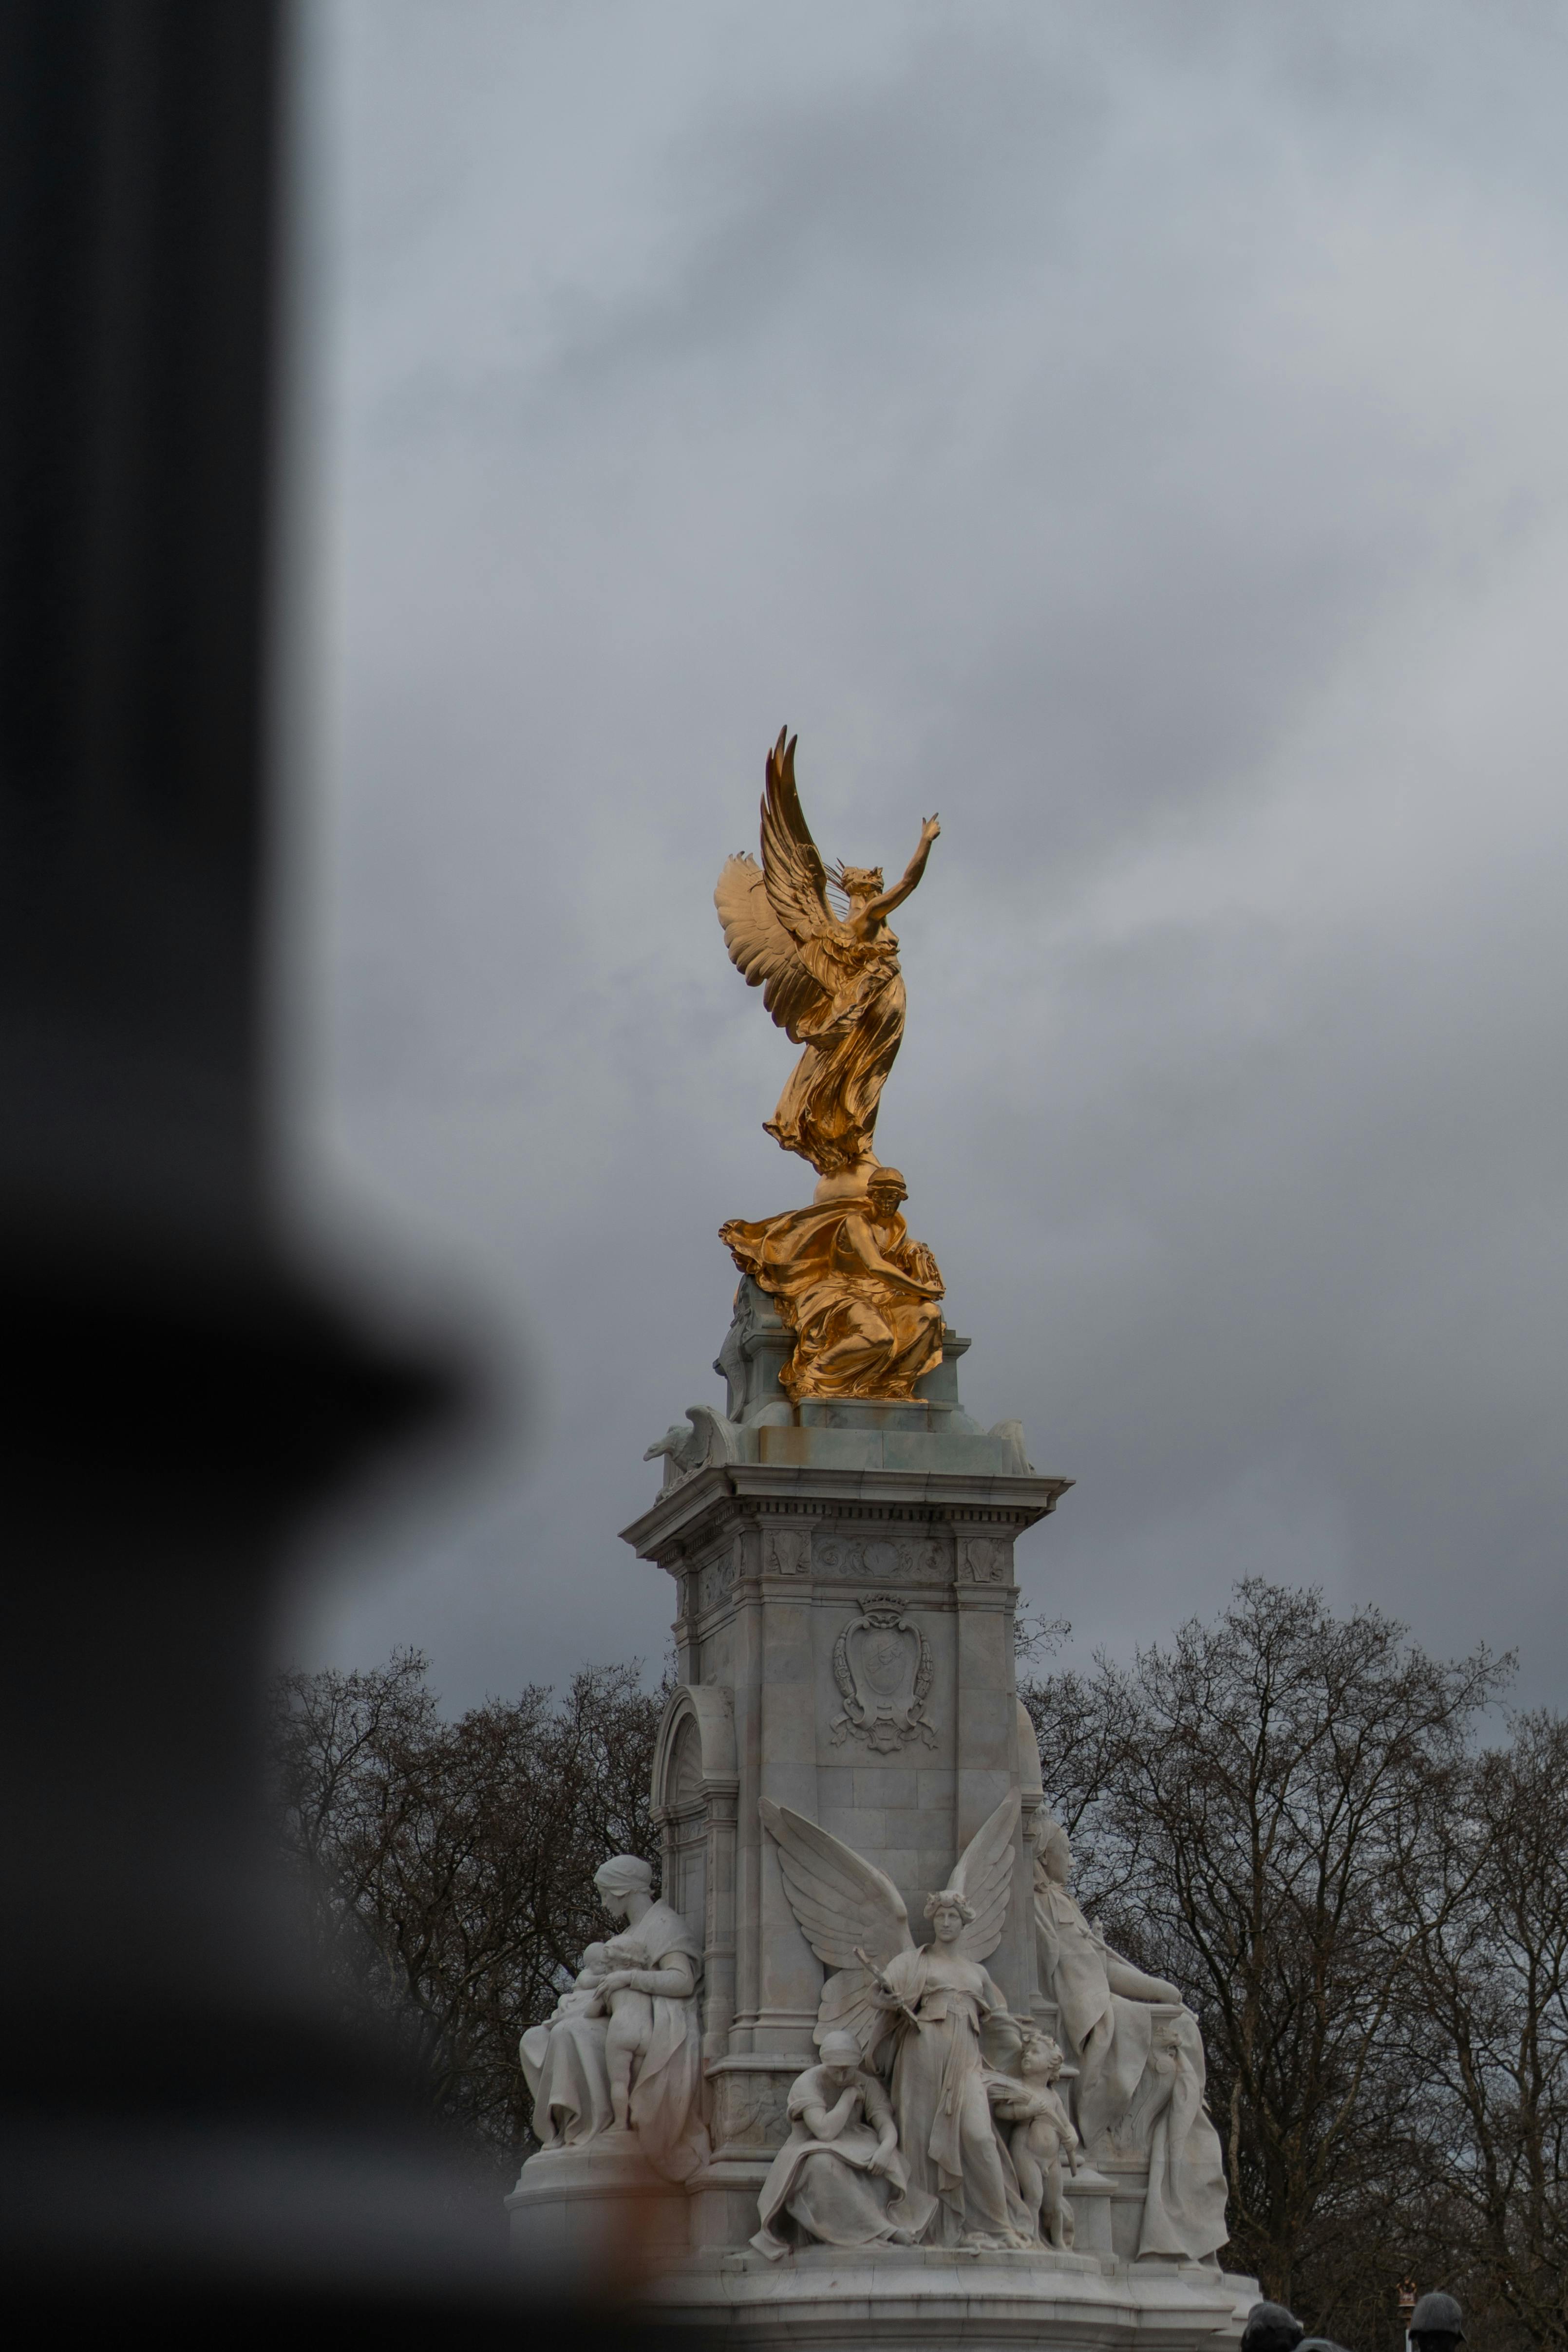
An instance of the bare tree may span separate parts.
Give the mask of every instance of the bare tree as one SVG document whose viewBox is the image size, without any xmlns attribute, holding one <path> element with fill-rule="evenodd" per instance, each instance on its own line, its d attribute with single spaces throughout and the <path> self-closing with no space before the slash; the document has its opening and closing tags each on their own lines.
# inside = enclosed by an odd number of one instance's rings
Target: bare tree
<svg viewBox="0 0 1568 2352">
<path fill-rule="evenodd" d="M 1409 2007 L 1408 2080 L 1422 2086 L 1421 2111 L 1433 2177 L 1453 2221 L 1470 2298 L 1493 2315 L 1492 2336 L 1510 2335 L 1521 2345 L 1568 2347 L 1568 1721 L 1537 1712 L 1514 1718 L 1510 1744 L 1483 1752 L 1470 1766 L 1461 1801 L 1446 1813 L 1440 1853 L 1409 1855 L 1401 1889 L 1408 1916 L 1418 1926 L 1418 1997 Z"/>
<path fill-rule="evenodd" d="M 1394 2284 L 1405 2270 L 1459 2288 L 1495 2347 L 1568 2349 L 1568 1723 L 1540 1714 L 1516 1719 L 1509 1743 L 1477 1753 L 1475 1731 L 1510 1668 L 1483 1652 L 1458 1663 L 1431 1659 L 1375 1610 L 1337 1617 L 1320 1596 L 1247 1580 L 1214 1624 L 1189 1623 L 1124 1666 L 1053 1675 L 1023 1691 L 1039 1733 L 1047 1794 L 1076 1843 L 1079 1896 L 1136 1958 L 1181 1983 L 1202 2018 L 1231 2192 L 1232 2259 L 1345 2342 L 1394 2347 Z M 305 1890 L 321 1964 L 349 2015 L 389 2024 L 426 2069 L 437 2105 L 497 2154 L 514 2158 L 528 2126 L 516 2038 L 548 2010 L 585 1943 L 603 1931 L 591 1874 L 609 1850 L 657 1856 L 647 1814 L 652 1746 L 661 1706 L 633 1666 L 584 1670 L 563 1695 L 537 1687 L 445 1721 L 416 1653 L 372 1674 L 290 1675 L 279 1685 L 276 1732 L 287 1843 Z"/>
<path fill-rule="evenodd" d="M 1421 2160 L 1409 2128 L 1400 2004 L 1411 1982 L 1415 1930 L 1401 1902 L 1405 1874 L 1435 1855 L 1446 1811 L 1466 1787 L 1468 1736 L 1509 1670 L 1483 1651 L 1460 1663 L 1437 1662 L 1409 1643 L 1405 1629 L 1371 1609 L 1336 1619 L 1320 1595 L 1247 1580 L 1215 1624 L 1190 1622 L 1123 1669 L 1100 1658 L 1092 1675 L 1050 1678 L 1025 1693 L 1040 1734 L 1047 1791 L 1079 1827 L 1084 1857 L 1081 1893 L 1110 1906 L 1117 1932 L 1184 1987 L 1201 2016 L 1210 2059 L 1210 2098 L 1227 2153 L 1234 2253 L 1284 2301 L 1310 2285 L 1319 2326 L 1362 2312 L 1365 2268 L 1346 2254 L 1398 2221 Z"/>
<path fill-rule="evenodd" d="M 637 1664 L 581 1671 L 559 1702 L 547 1688 L 529 1687 L 515 1701 L 492 1700 L 453 1721 L 442 1719 L 419 1654 L 405 1651 L 374 1673 L 287 1675 L 277 1686 L 275 1744 L 286 1843 L 300 1871 L 319 1960 L 348 2013 L 392 2029 L 425 2073 L 437 2105 L 498 2150 L 515 2148 L 527 2136 L 527 2103 L 516 2052 L 520 2032 L 546 2013 L 585 1943 L 605 1927 L 592 1886 L 593 1872 L 612 1850 L 658 1859 L 647 1815 L 652 1749 L 663 1697 L 644 1691 Z"/>
</svg>

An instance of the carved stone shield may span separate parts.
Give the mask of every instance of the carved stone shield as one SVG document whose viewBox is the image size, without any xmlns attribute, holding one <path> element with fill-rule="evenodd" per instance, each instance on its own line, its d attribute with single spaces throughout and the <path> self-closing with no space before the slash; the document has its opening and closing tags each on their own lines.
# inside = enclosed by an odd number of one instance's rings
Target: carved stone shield
<svg viewBox="0 0 1568 2352">
<path fill-rule="evenodd" d="M 834 1647 L 833 1670 L 845 1711 L 832 1722 L 831 1736 L 836 1743 L 855 1736 L 879 1752 L 891 1752 L 917 1737 L 934 1747 L 937 1734 L 921 1717 L 933 1674 L 933 1660 L 923 1633 L 909 1616 L 903 1600 L 895 1594 L 874 1593 L 859 1601 L 859 1615 L 844 1626 Z"/>
</svg>

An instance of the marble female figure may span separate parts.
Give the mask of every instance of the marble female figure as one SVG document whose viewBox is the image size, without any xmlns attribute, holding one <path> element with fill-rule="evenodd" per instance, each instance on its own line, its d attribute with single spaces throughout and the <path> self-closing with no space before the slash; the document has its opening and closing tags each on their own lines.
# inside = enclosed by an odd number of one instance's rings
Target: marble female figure
<svg viewBox="0 0 1568 2352">
<path fill-rule="evenodd" d="M 751 2243 L 772 2260 L 782 2259 L 797 2241 L 853 2247 L 880 2242 L 912 2243 L 920 2238 L 935 2211 L 934 2199 L 909 2187 L 888 2095 L 877 2075 L 863 2066 L 858 2041 L 851 2032 L 833 2032 L 821 2044 L 821 2063 L 799 2074 L 787 2095 L 790 2137 L 773 2160 L 759 2199 L 760 2229 Z"/>
<path fill-rule="evenodd" d="M 543 2147 L 578 2146 L 618 2128 L 635 2133 L 642 2154 L 668 2179 L 683 2181 L 706 2162 L 710 2150 L 700 2116 L 700 2048 L 696 1999 L 701 1974 L 700 1947 L 678 1913 L 651 1895 L 651 1867 L 638 1857 L 618 1855 L 602 1866 L 594 1882 L 611 1917 L 629 1921 L 644 1967 L 607 1967 L 613 1947 L 591 1947 L 583 1974 L 550 2020 L 522 2036 L 521 2059 L 534 2105 L 534 2127 Z M 616 1996 L 630 1992 L 642 1998 L 622 2007 L 616 2068 L 618 2101 L 613 2096 L 607 2035 Z"/>
<path fill-rule="evenodd" d="M 1018 2195 L 1011 2161 L 994 2121 L 981 2043 L 982 2023 L 1009 2014 L 1005 1999 L 983 1966 L 955 1949 L 976 1913 L 962 1894 L 949 1887 L 932 1895 L 926 1907 L 935 1941 L 891 1958 L 878 1979 L 878 2000 L 893 2012 L 899 2038 L 892 2071 L 892 2100 L 900 2141 L 913 2186 L 936 2195 L 942 2210 L 933 2242 L 1002 2249 L 1033 2242 L 1036 2231 Z"/>
<path fill-rule="evenodd" d="M 1035 1925 L 1042 1990 L 1057 2003 L 1064 2042 L 1079 2068 L 1075 2097 L 1077 2126 L 1089 2158 L 1131 2141 L 1150 2156 L 1150 2184 L 1141 2231 L 1139 2253 L 1208 2259 L 1226 2242 L 1226 2194 L 1218 2136 L 1204 2105 L 1205 2057 L 1197 2019 L 1183 2006 L 1177 1986 L 1141 1970 L 1112 1949 L 1086 1917 L 1069 1890 L 1071 1850 L 1060 1824 L 1045 1815 L 1039 1831 L 1035 1868 Z"/>
<path fill-rule="evenodd" d="M 699 2106 L 701 2070 L 697 1995 L 701 1973 L 701 1946 L 674 1908 L 651 1897 L 651 1866 L 637 1856 L 617 1856 L 605 1863 L 594 1880 L 607 1912 L 628 1922 L 649 1964 L 644 1968 L 611 1969 L 598 1990 L 605 2006 L 623 1989 L 648 1997 L 650 2014 L 644 2039 L 639 2031 L 630 2090 L 628 2121 L 640 2147 L 658 2170 L 672 2180 L 685 2180 L 709 2159 L 710 2149 Z"/>
<path fill-rule="evenodd" d="M 550 2018 L 524 2032 L 520 2043 L 520 2059 L 531 2100 L 533 2130 L 542 2150 L 578 2145 L 610 2129 L 614 2121 L 606 2057 L 607 2023 L 597 1995 L 611 1966 L 604 1942 L 587 1946 L 575 1983 L 561 1995 Z"/>
</svg>

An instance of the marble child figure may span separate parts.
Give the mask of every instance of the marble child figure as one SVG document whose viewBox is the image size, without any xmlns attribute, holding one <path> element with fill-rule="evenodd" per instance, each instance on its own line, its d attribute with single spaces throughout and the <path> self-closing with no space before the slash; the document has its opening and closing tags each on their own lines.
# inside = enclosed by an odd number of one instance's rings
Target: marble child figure
<svg viewBox="0 0 1568 2352">
<path fill-rule="evenodd" d="M 1053 2038 L 1026 2024 L 1022 2027 L 1018 2081 L 1000 2075 L 990 2078 L 987 2085 L 994 2114 L 1010 2125 L 1009 2147 L 1023 2204 L 1037 2219 L 1039 2237 L 1059 2251 L 1071 2248 L 1074 2237 L 1073 2217 L 1062 2192 L 1061 2160 L 1065 2154 L 1070 2172 L 1078 2169 L 1079 2137 L 1056 2085 L 1063 2066 L 1062 2053 Z"/>
<path fill-rule="evenodd" d="M 916 2242 L 934 2212 L 934 2200 L 909 2187 L 887 2092 L 878 2077 L 863 2066 L 858 2041 L 851 2032 L 830 2032 L 821 2043 L 821 2062 L 796 2077 L 787 2098 L 790 2137 L 774 2158 L 758 2200 L 761 2227 L 750 2242 L 771 2260 L 781 2260 L 797 2243 L 818 2242 L 844 2247 Z"/>
<path fill-rule="evenodd" d="M 628 2130 L 634 2063 L 649 2046 L 655 2027 L 651 1994 L 638 1988 L 637 1975 L 649 1970 L 649 1957 L 645 1946 L 634 1936 L 621 1934 L 602 1948 L 606 1955 L 605 1969 L 593 1999 L 599 2012 L 606 2015 L 605 2060 L 615 2127 Z M 626 1979 L 611 1984 L 611 1973 Z"/>
<path fill-rule="evenodd" d="M 560 1996 L 547 2026 L 567 2016 L 579 2014 L 595 2015 L 602 2013 L 598 2005 L 599 1989 L 612 1964 L 608 1955 L 608 1947 L 603 1942 L 593 1942 L 584 1948 L 578 1973 L 572 1986 Z"/>
<path fill-rule="evenodd" d="M 634 2061 L 649 2046 L 654 2027 L 651 1995 L 636 1988 L 635 1973 L 649 1969 L 647 1948 L 635 1937 L 624 1935 L 586 1947 L 577 1977 L 542 2028 L 533 2029 L 533 2042 L 547 2046 L 552 2029 L 570 2020 L 605 2021 L 602 2048 L 612 2127 L 628 2130 Z M 595 2034 L 590 2046 L 597 2050 L 599 2036 Z M 530 2053 L 525 2046 L 525 2070 Z M 605 2128 L 602 2116 L 596 2128 Z M 590 2093 L 590 2116 L 595 2104 Z"/>
</svg>

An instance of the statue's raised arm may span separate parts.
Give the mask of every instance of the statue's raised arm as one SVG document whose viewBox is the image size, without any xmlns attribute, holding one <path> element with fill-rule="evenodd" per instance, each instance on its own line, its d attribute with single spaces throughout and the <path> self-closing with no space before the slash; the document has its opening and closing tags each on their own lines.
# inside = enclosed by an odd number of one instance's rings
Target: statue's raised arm
<svg viewBox="0 0 1568 2352">
<path fill-rule="evenodd" d="M 923 822 L 920 844 L 900 881 L 892 890 L 885 892 L 867 906 L 858 921 L 867 928 L 860 935 L 868 935 L 871 927 L 878 926 L 912 894 L 922 877 L 931 845 L 942 831 L 940 822 L 935 814 Z"/>
</svg>

